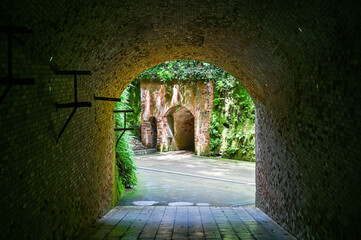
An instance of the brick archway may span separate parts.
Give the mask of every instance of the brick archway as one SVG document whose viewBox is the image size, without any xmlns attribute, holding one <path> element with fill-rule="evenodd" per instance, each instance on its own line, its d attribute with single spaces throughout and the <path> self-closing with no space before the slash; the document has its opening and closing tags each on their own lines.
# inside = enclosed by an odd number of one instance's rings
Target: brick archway
<svg viewBox="0 0 361 240">
<path fill-rule="evenodd" d="M 141 93 L 141 106 L 142 104 L 141 121 L 142 141 L 145 146 L 150 146 L 151 130 L 149 120 L 149 116 L 154 116 L 158 122 L 158 151 L 164 151 L 186 149 L 194 149 L 196 155 L 210 155 L 210 134 L 209 129 L 213 103 L 213 82 L 206 80 L 191 80 L 192 84 L 184 84 L 175 79 L 169 82 L 165 83 L 155 79 L 148 80 L 143 78 L 140 83 Z M 176 113 L 182 109 L 187 109 L 185 117 L 189 111 L 189 121 L 186 125 L 192 124 L 193 128 L 186 128 L 189 134 L 187 138 L 180 138 L 180 134 L 176 133 L 181 130 L 175 126 L 184 124 L 178 121 L 181 118 L 172 118 L 180 115 Z M 169 128 L 169 122 L 174 124 Z M 188 140 L 189 144 L 185 144 Z"/>
</svg>

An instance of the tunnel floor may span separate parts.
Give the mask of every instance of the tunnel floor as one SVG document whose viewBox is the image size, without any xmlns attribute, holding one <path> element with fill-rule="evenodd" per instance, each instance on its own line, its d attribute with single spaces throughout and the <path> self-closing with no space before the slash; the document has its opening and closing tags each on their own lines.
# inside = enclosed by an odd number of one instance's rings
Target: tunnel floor
<svg viewBox="0 0 361 240">
<path fill-rule="evenodd" d="M 199 157 L 193 156 L 193 152 L 185 151 L 176 151 L 167 153 L 138 156 L 135 160 L 139 175 L 138 185 L 119 201 L 119 205 L 111 210 L 95 224 L 81 235 L 80 239 L 194 239 L 243 239 L 247 240 L 254 239 L 264 240 L 279 239 L 295 239 L 259 209 L 254 207 L 255 175 L 254 163 L 248 163 L 230 160 Z"/>
<path fill-rule="evenodd" d="M 295 239 L 270 218 L 257 208 L 253 207 L 220 207 L 198 206 L 183 206 L 179 207 L 161 206 L 117 206 L 109 212 L 102 218 L 88 231 L 83 234 L 89 236 L 81 239 L 91 239 L 95 240 L 102 239 L 168 239 L 234 239 L 251 240 L 249 239 L 266 240 L 276 239 L 281 240 Z"/>
</svg>

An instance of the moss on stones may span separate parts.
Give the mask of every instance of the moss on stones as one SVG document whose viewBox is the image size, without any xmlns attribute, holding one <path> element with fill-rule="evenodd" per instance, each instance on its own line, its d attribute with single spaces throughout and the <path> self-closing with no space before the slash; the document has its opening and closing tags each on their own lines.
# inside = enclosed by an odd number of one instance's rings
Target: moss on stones
<svg viewBox="0 0 361 240">
<path fill-rule="evenodd" d="M 255 107 L 251 98 L 245 89 L 239 84 L 237 80 L 232 77 L 225 78 L 220 78 L 215 81 L 213 109 L 211 120 L 211 151 L 213 155 L 219 155 L 226 158 L 236 159 L 248 161 L 255 161 Z"/>
</svg>

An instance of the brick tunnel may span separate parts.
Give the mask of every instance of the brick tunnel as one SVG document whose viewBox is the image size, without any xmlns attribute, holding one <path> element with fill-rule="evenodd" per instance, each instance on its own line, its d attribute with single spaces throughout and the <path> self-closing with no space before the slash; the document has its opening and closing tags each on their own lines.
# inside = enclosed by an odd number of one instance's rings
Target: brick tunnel
<svg viewBox="0 0 361 240">
<path fill-rule="evenodd" d="M 2 1 L 0 5 L 1 13 L 1 26 L 19 26 L 32 30 L 32 35 L 17 27 L 11 35 L 8 27 L 2 27 L 0 35 L 1 102 L 0 109 L 1 136 L 0 141 L 1 239 L 70 239 L 110 209 L 117 201 L 115 191 L 115 143 L 113 102 L 95 100 L 93 96 L 104 97 L 118 97 L 129 83 L 142 72 L 165 61 L 184 58 L 208 62 L 225 70 L 241 81 L 256 103 L 256 205 L 286 229 L 300 239 L 355 239 L 360 238 L 360 150 L 360 66 L 360 29 L 359 8 L 347 2 L 333 3 L 326 1 L 280 1 L 272 2 L 254 1 L 120 1 L 36 1 Z M 73 108 L 55 108 L 57 103 L 68 103 L 74 101 L 73 76 L 55 75 L 60 70 L 78 70 L 91 71 L 91 75 L 77 76 L 78 102 L 92 102 L 78 108 L 59 140 L 58 136 Z M 34 85 L 21 85 L 20 79 L 34 78 Z"/>
</svg>

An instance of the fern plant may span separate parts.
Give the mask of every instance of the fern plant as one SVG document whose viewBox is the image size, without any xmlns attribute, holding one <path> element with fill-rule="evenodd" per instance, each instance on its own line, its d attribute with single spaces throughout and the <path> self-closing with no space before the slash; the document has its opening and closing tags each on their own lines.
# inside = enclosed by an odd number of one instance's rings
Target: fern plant
<svg viewBox="0 0 361 240">
<path fill-rule="evenodd" d="M 134 162 L 134 153 L 132 149 L 131 141 L 134 136 L 130 131 L 126 131 L 120 139 L 116 148 L 116 172 L 117 190 L 117 194 L 119 198 L 126 188 L 136 185 L 137 181 L 136 172 L 136 168 Z M 125 110 L 130 109 L 129 102 L 129 87 L 124 90 L 121 96 L 121 102 L 118 102 L 115 107 L 115 110 Z M 123 113 L 116 113 L 115 116 L 116 127 L 120 128 L 123 127 L 130 127 L 128 123 L 127 126 L 123 126 L 124 122 L 124 117 Z M 116 132 L 116 139 L 118 139 L 122 132 Z"/>
</svg>

